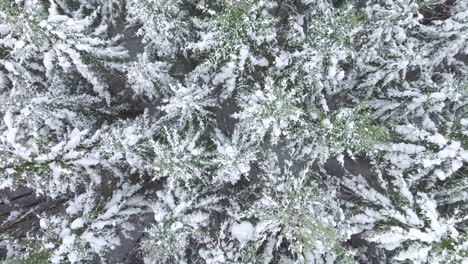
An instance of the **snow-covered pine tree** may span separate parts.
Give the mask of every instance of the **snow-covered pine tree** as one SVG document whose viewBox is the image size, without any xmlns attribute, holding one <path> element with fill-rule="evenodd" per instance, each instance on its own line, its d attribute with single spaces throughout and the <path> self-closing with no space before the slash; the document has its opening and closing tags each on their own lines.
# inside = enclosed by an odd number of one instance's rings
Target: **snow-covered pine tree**
<svg viewBox="0 0 468 264">
<path fill-rule="evenodd" d="M 468 1 L 456 0 L 388 0 L 384 1 L 338 0 L 49 0 L 5 0 L 0 3 L 0 250 L 0 260 L 10 263 L 402 263 L 468 263 L 467 216 L 468 183 L 466 165 L 468 160 L 467 75 Z M 29 206 L 20 206 L 23 196 L 13 194 L 24 186 L 41 197 Z"/>
<path fill-rule="evenodd" d="M 466 18 L 467 6 L 465 1 L 445 1 L 450 17 L 428 21 L 429 9 L 437 8 L 437 3 L 426 2 L 419 5 L 408 1 L 388 1 L 380 5 L 368 6 L 366 10 L 369 26 L 364 26 L 365 32 L 359 33 L 357 62 L 362 80 L 356 84 L 358 89 L 353 95 L 360 99 L 374 121 L 385 125 L 391 134 L 391 142 L 381 142 L 373 149 L 380 154 L 372 162 L 372 173 L 367 178 L 350 174 L 343 183 L 345 189 L 351 191 L 357 202 L 350 206 L 360 212 L 349 219 L 356 228 L 358 237 L 379 250 L 379 258 L 398 263 L 465 263 L 467 254 L 466 237 L 466 215 L 461 204 L 466 203 L 466 143 L 461 122 L 466 114 L 466 64 L 462 59 L 466 54 Z M 359 254 L 362 261 L 371 261 L 368 251 Z"/>
</svg>

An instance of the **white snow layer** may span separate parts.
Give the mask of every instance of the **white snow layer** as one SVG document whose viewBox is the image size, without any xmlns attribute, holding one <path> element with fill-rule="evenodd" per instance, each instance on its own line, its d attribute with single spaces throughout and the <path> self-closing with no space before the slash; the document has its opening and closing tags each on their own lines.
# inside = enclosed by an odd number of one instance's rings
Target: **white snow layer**
<svg viewBox="0 0 468 264">
<path fill-rule="evenodd" d="M 243 221 L 243 222 L 236 224 L 238 223 L 233 224 L 231 231 L 232 235 L 241 242 L 246 242 L 254 239 L 255 235 L 255 228 L 251 223 L 247 221 Z"/>
</svg>

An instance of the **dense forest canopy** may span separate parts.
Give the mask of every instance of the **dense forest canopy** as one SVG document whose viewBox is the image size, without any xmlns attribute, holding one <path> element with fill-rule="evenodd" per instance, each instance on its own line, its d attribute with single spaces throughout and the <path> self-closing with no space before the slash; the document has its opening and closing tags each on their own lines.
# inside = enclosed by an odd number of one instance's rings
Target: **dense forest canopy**
<svg viewBox="0 0 468 264">
<path fill-rule="evenodd" d="M 9 264 L 44 263 L 361 263 L 468 263 L 468 0 L 54 0 L 0 0 L 0 262 Z"/>
</svg>

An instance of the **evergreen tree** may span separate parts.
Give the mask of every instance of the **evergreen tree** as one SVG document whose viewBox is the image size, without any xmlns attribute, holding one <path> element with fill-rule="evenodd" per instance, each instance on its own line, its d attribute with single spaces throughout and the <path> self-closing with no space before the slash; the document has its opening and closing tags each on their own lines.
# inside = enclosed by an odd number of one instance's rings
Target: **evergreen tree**
<svg viewBox="0 0 468 264">
<path fill-rule="evenodd" d="M 146 263 L 468 263 L 468 182 L 466 165 L 468 161 L 468 122 L 467 113 L 468 1 L 456 0 L 437 1 L 389 0 L 383 1 L 287 0 L 14 0 L 0 2 L 0 202 L 0 259 L 6 263 L 131 263 L 129 256 L 134 253 Z M 17 209 L 15 200 L 7 196 L 24 186 L 46 201 Z M 19 223 L 26 221 L 32 225 L 24 231 Z M 127 256 L 118 257 L 130 245 Z"/>
</svg>

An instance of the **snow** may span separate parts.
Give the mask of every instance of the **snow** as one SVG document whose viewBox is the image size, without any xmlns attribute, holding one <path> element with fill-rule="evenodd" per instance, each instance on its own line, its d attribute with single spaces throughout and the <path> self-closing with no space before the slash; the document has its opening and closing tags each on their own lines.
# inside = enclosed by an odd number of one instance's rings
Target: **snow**
<svg viewBox="0 0 468 264">
<path fill-rule="evenodd" d="M 338 154 L 336 158 L 339 163 L 343 166 L 344 166 L 344 155 L 342 154 Z"/>
<path fill-rule="evenodd" d="M 412 166 L 413 162 L 412 158 L 409 155 L 401 153 L 400 154 L 388 153 L 389 154 L 385 154 L 384 158 L 388 160 L 393 164 L 394 164 L 403 170 L 410 168 Z"/>
<path fill-rule="evenodd" d="M 237 68 L 235 63 L 233 62 L 229 62 L 224 66 L 220 69 L 220 71 L 215 76 L 212 81 L 214 85 L 219 85 L 217 84 L 225 83 L 227 91 L 226 92 L 227 94 L 231 94 L 233 90 L 234 92 L 235 86 L 236 77 L 235 73 L 236 69 Z"/>
<path fill-rule="evenodd" d="M 370 238 L 370 241 L 381 243 L 382 247 L 388 250 L 393 250 L 398 247 L 401 243 L 409 239 L 404 230 L 400 227 L 391 227 L 391 230 L 385 233 L 379 234 L 376 235 Z"/>
<path fill-rule="evenodd" d="M 411 246 L 406 250 L 404 251 L 399 253 L 394 259 L 398 261 L 401 261 L 418 259 L 422 260 L 427 259 L 427 257 L 432 248 L 431 246 L 425 247 Z"/>
<path fill-rule="evenodd" d="M 79 144 L 81 140 L 81 136 L 87 132 L 85 131 L 82 133 L 79 129 L 75 128 L 71 133 L 67 144 L 65 145 L 64 150 L 71 150 L 77 147 Z"/>
<path fill-rule="evenodd" d="M 74 220 L 70 225 L 70 227 L 72 230 L 82 228 L 84 226 L 84 222 L 82 218 L 78 218 Z"/>
<path fill-rule="evenodd" d="M 339 81 L 343 80 L 343 79 L 345 76 L 345 71 L 340 71 L 335 77 L 336 80 Z"/>
<path fill-rule="evenodd" d="M 415 227 L 419 227 L 423 226 L 424 223 L 423 222 L 414 211 L 409 208 L 407 208 L 405 212 L 406 214 L 406 222 L 411 225 Z"/>
<path fill-rule="evenodd" d="M 395 40 L 396 38 L 397 43 L 401 44 L 402 43 L 406 40 L 406 36 L 405 32 L 401 27 L 397 27 L 395 31 L 396 31 L 395 36 Z"/>
<path fill-rule="evenodd" d="M 427 149 L 423 146 L 418 146 L 420 145 L 402 143 L 398 143 L 396 144 L 392 144 L 392 150 L 402 152 L 408 154 L 417 154 L 422 152 L 426 150 Z"/>
<path fill-rule="evenodd" d="M 105 248 L 103 247 L 109 246 L 109 242 L 105 240 L 105 239 L 101 237 L 96 237 L 92 232 L 86 231 L 88 232 L 85 232 L 79 237 L 83 240 L 90 244 L 90 247 L 96 252 L 100 252 Z"/>
<path fill-rule="evenodd" d="M 435 134 L 427 137 L 427 139 L 428 141 L 438 145 L 441 146 L 445 146 L 447 143 L 447 139 L 446 141 L 445 137 L 438 133 Z"/>
<path fill-rule="evenodd" d="M 201 212 L 197 212 L 199 213 L 192 214 L 190 218 L 188 224 L 196 228 L 199 225 L 208 221 L 209 217 L 209 215 Z"/>
<path fill-rule="evenodd" d="M 71 246 L 75 241 L 76 237 L 73 233 L 72 235 L 68 235 L 63 237 L 62 240 L 63 245 L 67 246 Z"/>
<path fill-rule="evenodd" d="M 440 159 L 444 159 L 453 158 L 457 156 L 458 149 L 455 149 L 455 150 L 449 147 L 447 147 L 437 153 L 437 155 Z"/>
<path fill-rule="evenodd" d="M 87 193 L 83 193 L 71 201 L 69 203 L 67 209 L 66 207 L 66 212 L 71 215 L 77 214 L 79 212 L 83 209 L 83 204 L 85 201 Z"/>
<path fill-rule="evenodd" d="M 275 65 L 278 69 L 282 69 L 289 65 L 289 59 L 287 55 L 283 53 L 275 58 Z"/>
<path fill-rule="evenodd" d="M 10 31 L 10 29 L 8 25 L 3 24 L 1 25 L 0 26 L 0 36 L 3 35 L 7 35 Z"/>
<path fill-rule="evenodd" d="M 468 126 L 468 118 L 464 118 L 460 120 L 460 124 L 463 126 Z"/>
<path fill-rule="evenodd" d="M 85 157 L 87 158 L 83 158 L 76 160 L 73 161 L 74 164 L 79 165 L 85 167 L 93 166 L 99 164 L 100 160 L 96 158 L 92 157 Z"/>
<path fill-rule="evenodd" d="M 46 229 L 48 225 L 47 220 L 43 218 L 41 218 L 39 222 L 40 223 L 40 227 L 43 229 Z"/>
<path fill-rule="evenodd" d="M 440 165 L 442 162 L 442 160 L 438 159 L 430 160 L 432 159 L 422 159 L 422 161 L 421 161 L 424 168 L 428 168 L 433 166 Z"/>
<path fill-rule="evenodd" d="M 50 259 L 51 263 L 57 264 L 62 262 L 61 259 L 61 257 L 56 255 L 52 255 Z"/>
<path fill-rule="evenodd" d="M 468 150 L 464 150 L 466 151 L 462 151 L 460 155 L 461 159 L 465 162 L 468 162 Z"/>
<path fill-rule="evenodd" d="M 451 163 L 451 170 L 454 172 L 458 171 L 459 169 L 463 167 L 463 162 L 459 160 L 453 160 Z"/>
<path fill-rule="evenodd" d="M 136 130 L 135 131 L 135 127 L 129 127 L 125 129 L 124 129 L 123 133 L 126 138 L 124 141 L 127 145 L 132 146 L 136 144 L 140 138 L 139 136 L 135 134 Z"/>
<path fill-rule="evenodd" d="M 108 221 L 97 221 L 93 223 L 92 222 L 91 228 L 96 230 L 100 230 L 109 225 L 111 226 L 116 224 L 115 223 L 115 222 L 111 220 L 106 220 Z"/>
<path fill-rule="evenodd" d="M 39 96 L 41 97 L 37 97 L 32 99 L 31 100 L 30 102 L 34 104 L 41 104 L 46 103 L 50 101 L 48 97 L 46 96 Z"/>
<path fill-rule="evenodd" d="M 13 124 L 14 124 L 12 113 L 8 111 L 9 112 L 6 112 L 3 118 L 3 119 L 5 123 L 8 128 L 13 128 Z"/>
<path fill-rule="evenodd" d="M 254 58 L 251 58 L 253 66 L 254 65 L 256 65 L 262 67 L 268 67 L 269 65 L 269 63 L 267 59 L 263 57 L 262 57 L 258 59 Z"/>
<path fill-rule="evenodd" d="M 4 116 L 4 118 L 3 119 L 8 129 L 4 133 L 4 134 L 6 138 L 6 142 L 7 142 L 13 146 L 16 146 L 16 138 L 18 130 L 18 128 L 16 127 L 14 127 L 14 119 L 12 114 L 10 113 L 12 112 L 7 112 Z"/>
<path fill-rule="evenodd" d="M 15 50 L 19 50 L 25 47 L 26 43 L 24 41 L 20 40 L 16 42 L 14 48 Z"/>
<path fill-rule="evenodd" d="M 19 73 L 16 69 L 15 65 L 12 63 L 8 61 L 4 61 L 2 62 L 4 67 L 9 71 L 15 74 L 15 75 L 19 75 Z"/>
<path fill-rule="evenodd" d="M 445 172 L 441 171 L 443 170 L 437 169 L 434 171 L 434 175 L 436 175 L 436 176 L 439 180 L 443 181 L 446 179 L 446 175 Z"/>
<path fill-rule="evenodd" d="M 55 244 L 51 243 L 46 243 L 44 247 L 44 248 L 48 249 L 52 249 L 55 248 Z"/>
<path fill-rule="evenodd" d="M 46 67 L 46 75 L 49 76 L 50 76 L 54 67 L 53 63 L 54 63 L 56 56 L 56 55 L 54 51 L 55 50 L 51 50 L 45 53 L 44 54 L 43 62 L 45 69 Z"/>
<path fill-rule="evenodd" d="M 70 262 L 71 263 L 75 263 L 79 261 L 79 260 L 78 256 L 76 252 L 70 252 L 67 256 L 67 257 Z"/>
<path fill-rule="evenodd" d="M 242 71 L 244 68 L 245 63 L 247 58 L 248 58 L 249 54 L 249 48 L 247 47 L 241 47 L 239 51 L 239 69 Z"/>
<path fill-rule="evenodd" d="M 337 69 L 335 65 L 332 65 L 328 70 L 328 78 L 330 79 L 334 79 L 336 75 Z"/>
<path fill-rule="evenodd" d="M 241 242 L 247 242 L 254 239 L 255 237 L 255 227 L 250 222 L 246 221 L 243 221 L 239 223 L 234 223 L 231 228 L 231 232 L 234 238 L 235 238 Z"/>
<path fill-rule="evenodd" d="M 450 18 L 422 25 L 421 6 L 411 1 L 361 1 L 363 7 L 336 8 L 328 1 L 289 1 L 292 5 L 280 5 L 276 1 L 225 1 L 221 4 L 203 0 L 190 7 L 180 0 L 64 1 L 18 0 L 0 13 L 0 118 L 0 189 L 26 187 L 38 195 L 60 199 L 66 210 L 38 212 L 39 231 L 32 230 L 22 239 L 26 245 L 38 239 L 51 253 L 47 263 L 113 262 L 119 238 L 129 239 L 117 251 L 131 246 L 141 250 L 142 257 L 150 263 L 190 263 L 185 250 L 194 244 L 201 263 L 271 262 L 339 263 L 335 245 L 343 245 L 343 252 L 363 262 L 369 262 L 367 245 L 372 245 L 376 262 L 388 260 L 419 263 L 440 261 L 462 263 L 461 248 L 468 248 L 463 228 L 468 194 L 462 173 L 468 159 L 464 136 L 468 135 L 468 119 L 464 117 L 466 104 L 466 66 L 462 61 L 467 52 L 467 2 L 458 0 L 450 9 Z M 320 238 L 322 232 L 293 217 L 316 219 L 334 229 L 333 239 L 317 239 L 312 246 L 297 238 L 302 233 Z M 374 130 L 353 131 L 360 128 L 354 113 L 365 114 L 373 125 L 388 129 L 391 135 L 383 142 L 374 142 Z M 11 231 L 1 235 L 0 251 L 7 247 L 7 257 L 28 252 Z M 10 211 L 5 221 L 12 224 L 35 212 L 16 208 L 22 201 L 0 194 Z M 430 248 L 448 238 L 456 244 L 450 252 Z M 354 235 L 366 241 L 353 248 L 346 243 Z M 329 160 L 336 160 L 338 168 L 330 168 Z"/>
<path fill-rule="evenodd" d="M 438 101 L 442 101 L 446 99 L 447 95 L 446 93 L 440 92 L 434 92 L 436 93 L 431 93 L 430 98 Z"/>
</svg>

